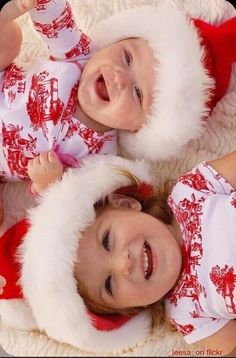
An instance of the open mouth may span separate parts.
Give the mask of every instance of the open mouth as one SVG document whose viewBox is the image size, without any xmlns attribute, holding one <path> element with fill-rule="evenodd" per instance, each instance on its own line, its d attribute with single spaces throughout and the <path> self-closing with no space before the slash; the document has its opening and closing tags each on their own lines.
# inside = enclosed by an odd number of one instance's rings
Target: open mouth
<svg viewBox="0 0 236 358">
<path fill-rule="evenodd" d="M 102 74 L 101 74 L 98 79 L 96 83 L 96 90 L 98 95 L 102 100 L 107 101 L 108 101 L 109 103 L 110 99 L 107 88 L 106 83 Z"/>
<path fill-rule="evenodd" d="M 146 280 L 148 280 L 152 274 L 153 270 L 153 258 L 151 249 L 147 241 L 145 241 L 143 247 L 143 266 L 144 276 Z"/>
</svg>

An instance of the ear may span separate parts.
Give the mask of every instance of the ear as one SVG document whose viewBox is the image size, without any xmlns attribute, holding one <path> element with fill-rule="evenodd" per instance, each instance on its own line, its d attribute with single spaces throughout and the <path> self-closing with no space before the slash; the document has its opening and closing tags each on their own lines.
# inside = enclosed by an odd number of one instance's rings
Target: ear
<svg viewBox="0 0 236 358">
<path fill-rule="evenodd" d="M 133 198 L 121 194 L 115 193 L 113 193 L 108 196 L 108 201 L 113 207 L 120 208 L 126 208 L 131 209 L 135 211 L 141 211 L 142 207 L 139 201 Z"/>
</svg>

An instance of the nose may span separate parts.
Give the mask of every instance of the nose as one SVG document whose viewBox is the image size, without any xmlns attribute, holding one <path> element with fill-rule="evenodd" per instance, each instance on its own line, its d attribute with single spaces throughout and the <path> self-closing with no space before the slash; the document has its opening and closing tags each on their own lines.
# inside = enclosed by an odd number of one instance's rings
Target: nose
<svg viewBox="0 0 236 358">
<path fill-rule="evenodd" d="M 124 88 L 127 81 L 127 73 L 126 75 L 123 71 L 119 70 L 115 70 L 114 73 L 114 81 L 118 89 L 121 90 Z"/>
<path fill-rule="evenodd" d="M 126 250 L 121 253 L 118 253 L 116 258 L 113 258 L 114 262 L 115 270 L 118 274 L 120 274 L 124 276 L 128 276 L 131 272 L 131 261 L 130 252 L 127 250 Z"/>
</svg>

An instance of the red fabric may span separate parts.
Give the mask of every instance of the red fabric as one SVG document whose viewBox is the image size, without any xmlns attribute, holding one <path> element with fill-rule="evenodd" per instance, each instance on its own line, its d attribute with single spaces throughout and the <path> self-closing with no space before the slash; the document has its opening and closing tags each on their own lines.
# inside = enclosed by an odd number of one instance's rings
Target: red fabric
<svg viewBox="0 0 236 358">
<path fill-rule="evenodd" d="M 0 296 L 0 299 L 5 299 L 22 298 L 21 287 L 17 283 L 20 276 L 20 272 L 21 266 L 18 261 L 16 253 L 18 248 L 21 243 L 23 238 L 27 231 L 30 224 L 24 219 L 13 226 L 6 231 L 0 238 L 0 273 L 6 280 L 6 284 L 3 288 L 3 292 Z"/>
<path fill-rule="evenodd" d="M 205 67 L 210 75 L 216 80 L 215 89 L 210 102 L 208 104 L 211 110 L 215 105 L 224 95 L 228 87 L 232 69 L 232 65 L 236 60 L 236 17 L 225 22 L 218 26 L 215 26 L 198 19 L 192 19 L 199 32 L 201 38 L 202 44 L 205 48 L 205 57 L 204 61 Z"/>
<path fill-rule="evenodd" d="M 93 326 L 98 330 L 104 331 L 108 331 L 119 328 L 133 317 L 129 316 L 124 316 L 117 314 L 99 314 L 88 311 L 88 313 L 92 321 Z"/>
<path fill-rule="evenodd" d="M 144 201 L 150 196 L 154 194 L 154 188 L 152 185 L 145 182 L 142 182 L 138 185 L 131 185 L 123 187 L 120 188 L 116 190 L 116 193 L 124 195 L 128 195 L 133 196 L 142 203 Z"/>
</svg>

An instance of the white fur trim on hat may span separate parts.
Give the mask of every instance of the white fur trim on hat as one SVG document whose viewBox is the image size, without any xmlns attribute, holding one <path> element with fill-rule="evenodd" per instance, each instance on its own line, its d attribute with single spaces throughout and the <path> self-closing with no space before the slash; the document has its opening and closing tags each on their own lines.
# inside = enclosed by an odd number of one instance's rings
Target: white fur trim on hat
<svg viewBox="0 0 236 358">
<path fill-rule="evenodd" d="M 114 156 L 103 156 L 95 155 L 84 160 L 84 164 L 80 169 L 70 170 L 65 174 L 61 182 L 53 185 L 44 193 L 39 206 L 31 209 L 29 217 L 31 227 L 25 237 L 24 242 L 21 247 L 22 270 L 21 281 L 25 298 L 31 308 L 39 329 L 43 330 L 51 337 L 62 342 L 68 343 L 81 349 L 97 352 L 116 352 L 124 348 L 132 347 L 143 342 L 149 331 L 150 323 L 150 315 L 146 312 L 142 312 L 118 329 L 110 331 L 99 331 L 93 327 L 82 299 L 77 292 L 77 286 L 73 274 L 81 232 L 95 220 L 94 203 L 120 187 L 130 185 L 131 181 L 117 170 L 117 166 L 127 169 L 143 181 L 151 182 L 148 165 L 142 161 L 134 162 Z"/>
<path fill-rule="evenodd" d="M 147 40 L 154 53 L 157 62 L 155 71 L 156 75 L 153 94 L 153 103 L 150 114 L 142 128 L 136 133 L 131 133 L 127 131 L 120 131 L 120 137 L 121 145 L 125 147 L 127 151 L 135 157 L 157 160 L 170 159 L 180 155 L 184 145 L 191 139 L 199 137 L 203 131 L 202 120 L 208 113 L 207 102 L 214 86 L 214 80 L 208 76 L 203 64 L 204 51 L 200 44 L 198 33 L 194 25 L 186 15 L 179 10 L 167 5 L 163 5 L 158 7 L 146 6 L 135 8 L 120 12 L 98 23 L 91 29 L 90 36 L 99 49 L 110 45 L 122 39 L 133 37 L 141 37 Z"/>
</svg>

